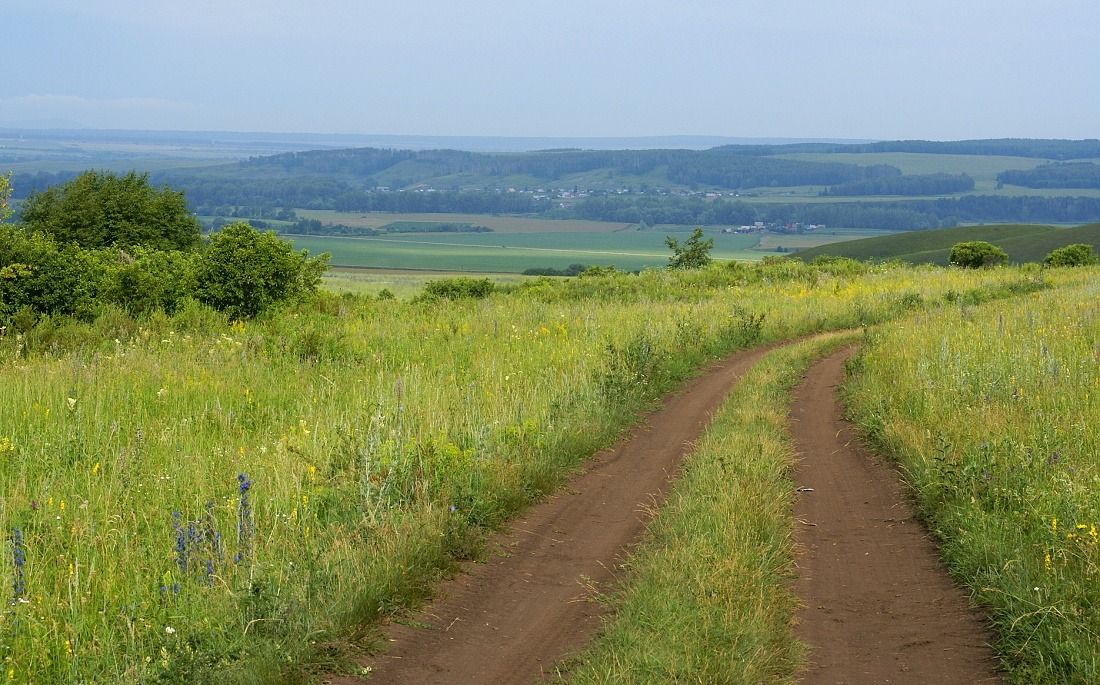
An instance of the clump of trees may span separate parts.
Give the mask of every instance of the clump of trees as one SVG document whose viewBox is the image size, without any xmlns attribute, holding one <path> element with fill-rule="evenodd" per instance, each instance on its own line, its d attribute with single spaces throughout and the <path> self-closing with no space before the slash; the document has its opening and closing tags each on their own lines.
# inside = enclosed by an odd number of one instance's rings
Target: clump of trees
<svg viewBox="0 0 1100 685">
<path fill-rule="evenodd" d="M 952 265 L 964 268 L 989 268 L 1006 264 L 1008 257 L 1004 250 L 988 242 L 982 241 L 968 241 L 955 244 L 951 249 L 949 258 Z"/>
<path fill-rule="evenodd" d="M 166 187 L 155 188 L 148 182 L 148 174 L 129 173 L 123 176 L 90 170 L 63 184 L 30 194 L 21 206 L 21 220 L 28 231 L 43 233 L 63 243 L 74 243 L 83 248 L 90 249 L 113 246 L 128 247 L 140 245 L 159 250 L 192 250 L 200 245 L 201 225 L 187 207 L 183 192 L 173 191 Z"/>
<path fill-rule="evenodd" d="M 315 289 L 330 259 L 328 253 L 311 258 L 269 232 L 262 234 L 245 222 L 227 225 L 204 245 L 196 219 L 188 210 L 182 193 L 150 186 L 146 176 L 130 173 L 125 176 L 89 171 L 58 187 L 30 195 L 21 211 L 22 223 L 0 225 L 0 327 L 17 319 L 24 330 L 43 315 L 71 316 L 83 320 L 93 320 L 105 306 L 117 306 L 136 316 L 156 310 L 172 313 L 191 299 L 225 313 L 231 319 L 253 318 L 284 302 Z M 0 184 L 0 219 L 11 216 L 6 201 L 8 189 L 6 176 Z"/>
<path fill-rule="evenodd" d="M 424 285 L 423 292 L 415 300 L 420 301 L 457 300 L 483 299 L 492 294 L 496 288 L 493 282 L 486 278 L 455 277 L 429 281 Z"/>
</svg>

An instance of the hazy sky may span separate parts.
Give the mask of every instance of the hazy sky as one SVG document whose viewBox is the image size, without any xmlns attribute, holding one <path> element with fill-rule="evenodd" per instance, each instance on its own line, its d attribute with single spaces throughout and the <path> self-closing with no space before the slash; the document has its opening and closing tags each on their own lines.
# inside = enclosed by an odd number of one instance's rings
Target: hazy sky
<svg viewBox="0 0 1100 685">
<path fill-rule="evenodd" d="M 1096 0 L 725 0 L 386 0 L 0 0 L 0 32 L 4 70 L 0 88 L 0 125 L 43 119 L 71 121 L 98 128 L 491 136 L 604 136 L 705 135 L 808 138 L 947 139 L 1006 137 L 1100 138 L 1100 3 Z"/>
</svg>

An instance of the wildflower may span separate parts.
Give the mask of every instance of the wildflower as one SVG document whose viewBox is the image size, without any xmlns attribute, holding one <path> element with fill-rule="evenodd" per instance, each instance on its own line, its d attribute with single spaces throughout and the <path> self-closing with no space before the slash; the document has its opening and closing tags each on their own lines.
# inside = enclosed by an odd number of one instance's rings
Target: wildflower
<svg viewBox="0 0 1100 685">
<path fill-rule="evenodd" d="M 1044 568 L 1048 573 L 1052 571 L 1052 560 L 1049 552 L 1044 555 Z"/>
<path fill-rule="evenodd" d="M 251 545 L 254 534 L 254 526 L 250 504 L 249 491 L 253 482 L 243 473 L 238 475 L 239 490 L 240 496 L 238 503 L 238 551 L 233 560 L 238 562 L 248 558 L 251 552 Z"/>
<path fill-rule="evenodd" d="M 13 580 L 12 584 L 13 592 L 13 598 L 12 605 L 21 600 L 25 590 L 25 565 L 26 561 L 23 535 L 20 528 L 15 527 L 12 532 L 12 542 Z"/>
<path fill-rule="evenodd" d="M 92 469 L 92 473 L 93 475 L 97 475 L 100 471 L 101 467 L 101 463 L 100 462 L 96 462 L 93 467 Z"/>
<path fill-rule="evenodd" d="M 165 633 L 169 635 L 172 635 L 176 633 L 176 631 L 173 627 L 169 626 L 165 626 Z"/>
<path fill-rule="evenodd" d="M 176 560 L 181 572 L 186 572 L 188 568 L 188 550 L 185 533 L 181 521 L 181 513 L 175 510 L 172 514 L 173 518 L 176 542 L 175 548 L 176 550 Z"/>
</svg>

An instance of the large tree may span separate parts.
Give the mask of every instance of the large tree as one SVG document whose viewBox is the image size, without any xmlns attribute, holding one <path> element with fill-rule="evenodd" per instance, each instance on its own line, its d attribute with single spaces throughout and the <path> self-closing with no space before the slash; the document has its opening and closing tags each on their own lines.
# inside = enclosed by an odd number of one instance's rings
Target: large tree
<svg viewBox="0 0 1100 685">
<path fill-rule="evenodd" d="M 182 191 L 174 191 L 166 187 L 155 188 L 148 183 L 148 175 L 131 172 L 121 177 L 113 173 L 89 170 L 68 182 L 30 195 L 22 205 L 21 218 L 28 230 L 44 233 L 63 243 L 74 243 L 86 249 L 114 246 L 122 248 L 140 245 L 163 250 L 190 250 L 199 246 L 201 226 L 187 207 Z"/>
</svg>

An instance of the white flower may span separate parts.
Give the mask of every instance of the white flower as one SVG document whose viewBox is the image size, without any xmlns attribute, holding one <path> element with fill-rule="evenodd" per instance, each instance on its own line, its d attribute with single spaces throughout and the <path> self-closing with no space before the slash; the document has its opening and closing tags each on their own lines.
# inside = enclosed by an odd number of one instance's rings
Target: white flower
<svg viewBox="0 0 1100 685">
<path fill-rule="evenodd" d="M 170 626 L 166 626 L 165 629 L 166 634 L 170 635 L 175 634 L 176 630 L 172 627 Z"/>
</svg>

